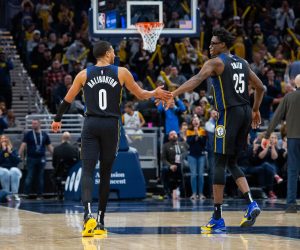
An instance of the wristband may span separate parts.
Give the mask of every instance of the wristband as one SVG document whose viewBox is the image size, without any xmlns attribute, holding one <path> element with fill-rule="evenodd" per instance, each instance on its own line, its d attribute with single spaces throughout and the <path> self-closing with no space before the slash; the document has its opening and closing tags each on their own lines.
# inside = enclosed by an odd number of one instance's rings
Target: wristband
<svg viewBox="0 0 300 250">
<path fill-rule="evenodd" d="M 54 117 L 54 121 L 56 122 L 60 122 L 64 113 L 68 110 L 71 104 L 71 103 L 68 102 L 64 100 L 63 99 L 58 108 L 58 110 L 56 116 Z"/>
</svg>

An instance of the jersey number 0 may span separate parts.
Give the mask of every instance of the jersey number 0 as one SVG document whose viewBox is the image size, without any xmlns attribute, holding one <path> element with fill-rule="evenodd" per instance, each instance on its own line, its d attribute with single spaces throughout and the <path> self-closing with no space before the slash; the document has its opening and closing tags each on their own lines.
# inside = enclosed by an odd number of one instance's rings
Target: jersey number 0
<svg viewBox="0 0 300 250">
<path fill-rule="evenodd" d="M 99 92 L 99 107 L 101 110 L 105 110 L 107 107 L 107 93 L 105 89 L 100 89 Z"/>
<path fill-rule="evenodd" d="M 235 81 L 235 89 L 236 93 L 240 94 L 244 93 L 245 89 L 244 73 L 243 75 L 243 73 L 239 74 L 235 73 L 233 76 L 233 80 Z"/>
</svg>

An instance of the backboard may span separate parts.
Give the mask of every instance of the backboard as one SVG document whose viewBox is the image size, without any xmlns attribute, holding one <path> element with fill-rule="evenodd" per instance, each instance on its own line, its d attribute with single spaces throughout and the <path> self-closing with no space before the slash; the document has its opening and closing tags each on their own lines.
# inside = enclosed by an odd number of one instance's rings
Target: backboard
<svg viewBox="0 0 300 250">
<path fill-rule="evenodd" d="M 176 37 L 189 37 L 198 36 L 200 33 L 200 24 L 199 19 L 198 0 L 160 0 L 148 1 L 142 0 L 138 1 L 124 0 L 91 0 L 91 8 L 89 12 L 89 19 L 90 23 L 89 27 L 91 35 L 95 37 L 104 37 L 109 38 L 120 37 L 129 37 L 140 36 L 135 26 L 135 23 L 140 22 L 164 22 L 164 28 L 161 33 L 161 36 Z"/>
</svg>

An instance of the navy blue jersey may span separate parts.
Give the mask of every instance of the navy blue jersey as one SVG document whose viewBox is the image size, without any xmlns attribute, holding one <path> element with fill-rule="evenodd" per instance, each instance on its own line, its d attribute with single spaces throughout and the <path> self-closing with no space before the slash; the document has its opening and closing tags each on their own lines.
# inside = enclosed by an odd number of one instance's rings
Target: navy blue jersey
<svg viewBox="0 0 300 250">
<path fill-rule="evenodd" d="M 238 106 L 247 104 L 250 105 L 249 92 L 248 94 L 249 76 L 249 69 L 248 65 L 245 60 L 241 58 L 234 55 L 221 53 L 218 57 L 223 61 L 224 65 L 224 70 L 222 74 L 218 76 L 211 77 L 213 82 L 214 92 L 215 105 L 218 111 L 222 111 L 234 106 Z"/>
<path fill-rule="evenodd" d="M 85 114 L 88 116 L 111 117 L 115 117 L 119 118 L 121 114 L 120 108 L 122 87 L 119 81 L 118 76 L 118 67 L 113 65 L 110 65 L 101 67 L 97 66 L 93 66 L 87 67 L 87 79 L 85 85 L 83 86 L 83 90 L 86 108 Z"/>
</svg>

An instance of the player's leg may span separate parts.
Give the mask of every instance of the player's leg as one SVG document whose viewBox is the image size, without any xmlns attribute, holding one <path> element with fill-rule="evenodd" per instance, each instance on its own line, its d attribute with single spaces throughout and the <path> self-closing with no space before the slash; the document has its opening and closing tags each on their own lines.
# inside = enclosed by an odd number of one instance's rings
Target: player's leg
<svg viewBox="0 0 300 250">
<path fill-rule="evenodd" d="M 103 132 L 101 135 L 100 143 L 100 175 L 99 196 L 99 200 L 97 218 L 97 226 L 95 230 L 95 234 L 102 235 L 107 233 L 107 231 L 104 227 L 104 220 L 108 198 L 109 196 L 110 180 L 112 168 L 118 149 L 119 138 L 120 134 L 119 122 L 116 118 L 107 119 L 102 122 Z"/>
<path fill-rule="evenodd" d="M 92 202 L 92 194 L 94 183 L 94 172 L 99 156 L 99 150 L 100 150 L 97 136 L 96 135 L 93 130 L 93 123 L 96 123 L 95 118 L 91 117 L 87 117 L 84 122 L 82 133 L 82 148 L 81 152 L 82 164 L 81 190 L 82 201 L 84 208 L 84 223 L 83 227 L 82 236 L 94 236 L 94 228 L 96 227 L 97 223 L 95 219 L 92 214 L 91 208 Z"/>
<path fill-rule="evenodd" d="M 222 217 L 222 212 L 223 196 L 224 188 L 226 180 L 225 173 L 225 169 L 227 162 L 227 156 L 222 154 L 216 153 L 215 156 L 215 165 L 213 181 L 213 188 L 214 206 L 214 210 L 213 214 L 211 218 L 207 224 L 201 227 L 202 234 L 203 233 L 215 233 L 222 232 L 226 231 L 226 228 L 224 220 Z"/>
<path fill-rule="evenodd" d="M 239 189 L 242 193 L 248 205 L 244 216 L 239 226 L 245 227 L 252 226 L 255 222 L 256 218 L 260 213 L 260 209 L 255 201 L 253 201 L 248 183 L 243 173 L 237 164 L 237 157 L 240 151 L 246 149 L 247 143 L 247 137 L 250 130 L 252 118 L 251 113 L 251 108 L 247 105 L 235 107 L 228 117 L 228 121 L 232 125 L 231 129 L 235 129 L 230 133 L 235 136 L 230 142 L 233 145 L 235 145 L 235 149 L 229 152 L 228 159 L 228 169 L 231 173 Z M 239 117 L 238 122 L 236 117 Z"/>
<path fill-rule="evenodd" d="M 222 217 L 222 210 L 223 196 L 224 188 L 226 180 L 225 175 L 225 170 L 227 162 L 227 157 L 225 154 L 225 144 L 226 140 L 225 135 L 227 134 L 226 129 L 226 114 L 224 111 L 219 113 L 219 117 L 216 123 L 215 142 L 214 149 L 215 147 L 215 163 L 213 181 L 214 210 L 213 214 L 211 218 L 207 224 L 201 227 L 202 233 L 208 233 L 221 232 L 226 231 L 225 223 Z"/>
</svg>

